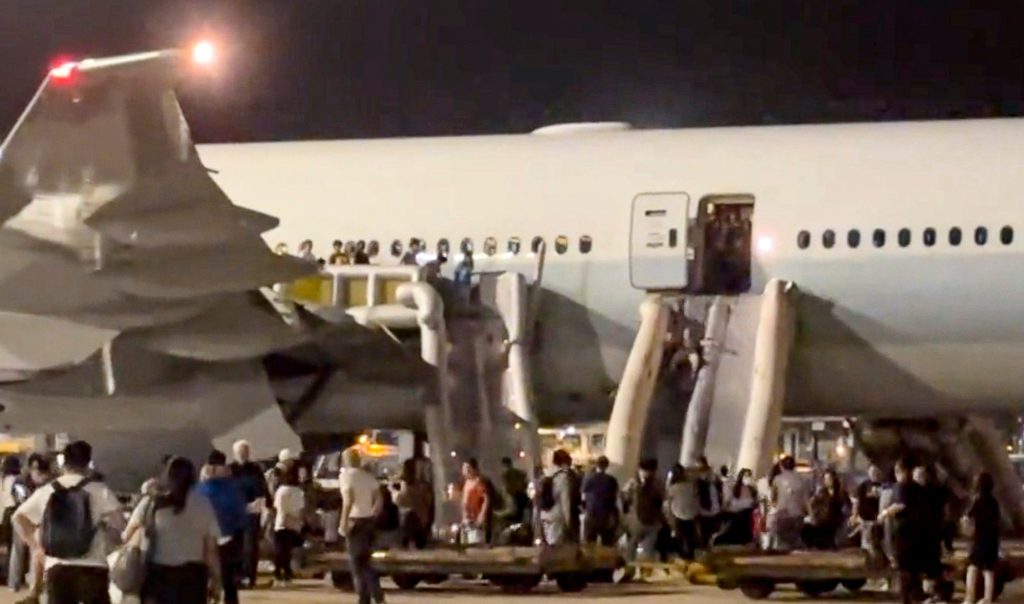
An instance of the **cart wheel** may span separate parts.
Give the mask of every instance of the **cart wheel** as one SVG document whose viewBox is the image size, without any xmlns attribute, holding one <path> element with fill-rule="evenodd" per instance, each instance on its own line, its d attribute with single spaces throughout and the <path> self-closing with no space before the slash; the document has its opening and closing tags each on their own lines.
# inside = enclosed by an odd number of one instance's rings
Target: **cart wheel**
<svg viewBox="0 0 1024 604">
<path fill-rule="evenodd" d="M 716 580 L 716 584 L 719 589 L 729 591 L 735 590 L 739 588 L 740 584 L 736 580 L 721 576 L 718 576 Z"/>
<path fill-rule="evenodd" d="M 559 588 L 562 592 L 569 593 L 579 592 L 585 589 L 587 585 L 587 579 L 585 575 L 580 573 L 564 573 L 554 576 L 555 580 Z"/>
<path fill-rule="evenodd" d="M 615 583 L 615 569 L 601 569 L 592 571 L 590 575 L 590 582 L 597 583 Z"/>
<path fill-rule="evenodd" d="M 858 592 L 864 588 L 867 583 L 867 579 L 847 579 L 841 581 L 841 584 L 844 589 L 850 592 L 854 593 Z"/>
<path fill-rule="evenodd" d="M 739 584 L 740 591 L 748 598 L 756 600 L 760 600 L 768 598 L 775 591 L 775 583 L 769 580 L 755 579 L 741 581 Z"/>
<path fill-rule="evenodd" d="M 448 575 L 442 574 L 430 574 L 423 577 L 424 582 L 429 585 L 437 585 L 443 583 L 448 580 Z"/>
<path fill-rule="evenodd" d="M 500 588 L 503 593 L 510 594 L 524 594 L 529 592 L 537 586 L 541 581 L 542 577 L 539 575 L 501 575 L 489 577 L 490 582 Z"/>
<path fill-rule="evenodd" d="M 392 581 L 396 584 L 399 589 L 404 590 L 414 590 L 423 578 L 422 576 L 413 574 L 401 574 L 395 574 L 391 576 Z"/>
<path fill-rule="evenodd" d="M 345 571 L 338 571 L 336 570 L 329 573 L 331 582 L 336 589 L 346 591 L 351 591 L 354 589 L 354 585 L 352 577 L 350 573 Z"/>
<path fill-rule="evenodd" d="M 796 582 L 796 586 L 801 592 L 810 597 L 818 597 L 824 594 L 835 590 L 839 586 L 839 581 L 835 580 L 816 580 L 812 581 L 802 581 Z"/>
</svg>

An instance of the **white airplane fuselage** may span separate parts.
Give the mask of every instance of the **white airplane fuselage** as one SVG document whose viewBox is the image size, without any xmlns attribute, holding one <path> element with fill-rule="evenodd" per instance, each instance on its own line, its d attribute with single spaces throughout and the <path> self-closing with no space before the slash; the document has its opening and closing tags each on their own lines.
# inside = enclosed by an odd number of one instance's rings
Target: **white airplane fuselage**
<svg viewBox="0 0 1024 604">
<path fill-rule="evenodd" d="M 537 363 L 540 404 L 590 417 L 604 415 L 633 341 L 643 292 L 630 285 L 631 203 L 639 193 L 686 192 L 693 217 L 700 199 L 718 194 L 753 196 L 753 294 L 773 277 L 794 281 L 803 293 L 785 412 L 796 414 L 924 415 L 1017 409 L 1024 394 L 1024 212 L 1024 120 L 1003 120 L 600 132 L 569 134 L 214 145 L 198 147 L 203 160 L 233 202 L 280 217 L 280 227 L 267 235 L 268 243 L 286 242 L 293 251 L 304 238 L 314 240 L 316 254 L 327 257 L 332 239 L 379 241 L 378 263 L 394 263 L 391 241 L 425 240 L 431 251 L 442 237 L 450 241 L 454 263 L 461 240 L 472 239 L 478 268 L 531 270 L 536 259 L 527 254 L 533 237 L 543 237 L 548 246 Z M 824 231 L 834 230 L 836 244 L 829 250 L 821 244 Z M 499 252 L 492 257 L 483 253 L 486 239 L 494 237 Z M 559 254 L 552 245 L 560 235 L 569 239 L 568 251 Z M 522 242 L 518 256 L 505 252 L 513 236 Z M 850 248 L 848 231 L 859 230 L 860 246 Z M 962 243 L 950 244 L 951 228 L 961 229 Z M 810 246 L 798 247 L 799 232 L 809 232 Z M 584 235 L 593 241 L 589 254 L 579 250 Z M 925 229 L 935 229 L 934 245 L 925 245 Z M 1004 226 L 1014 230 L 1012 243 L 1003 244 Z M 874 231 L 885 232 L 885 245 L 875 246 Z M 909 229 L 909 245 L 902 245 L 900 230 Z"/>
</svg>

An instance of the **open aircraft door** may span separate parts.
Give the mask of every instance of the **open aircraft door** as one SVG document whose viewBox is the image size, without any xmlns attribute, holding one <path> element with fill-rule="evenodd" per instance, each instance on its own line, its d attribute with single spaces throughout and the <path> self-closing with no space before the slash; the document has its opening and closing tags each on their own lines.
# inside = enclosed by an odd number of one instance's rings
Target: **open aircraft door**
<svg viewBox="0 0 1024 604">
<path fill-rule="evenodd" d="M 682 289 L 688 285 L 688 258 L 687 235 L 689 219 L 689 197 L 685 192 L 673 193 L 646 193 L 638 195 L 633 199 L 630 238 L 630 281 L 633 288 L 649 290 Z"/>
</svg>

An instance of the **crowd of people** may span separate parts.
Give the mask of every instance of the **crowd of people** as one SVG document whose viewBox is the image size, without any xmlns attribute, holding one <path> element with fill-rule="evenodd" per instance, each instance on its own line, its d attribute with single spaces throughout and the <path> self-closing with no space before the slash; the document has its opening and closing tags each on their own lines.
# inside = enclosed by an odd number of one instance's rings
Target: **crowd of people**
<svg viewBox="0 0 1024 604">
<path fill-rule="evenodd" d="M 110 602 L 111 560 L 127 547 L 146 547 L 145 580 L 135 597 L 146 603 L 199 604 L 214 595 L 228 604 L 239 602 L 238 590 L 257 587 L 262 545 L 271 545 L 274 585 L 288 586 L 310 536 L 321 530 L 326 543 L 345 538 L 360 604 L 382 604 L 384 599 L 370 553 L 378 548 L 425 548 L 435 534 L 435 500 L 426 458 L 406 459 L 397 481 L 388 484 L 364 468 L 356 447 L 342 452 L 337 497 L 327 497 L 313 483 L 311 469 L 294 450 L 283 449 L 269 471 L 253 460 L 248 442 L 235 442 L 231 463 L 223 452 L 213 450 L 199 469 L 186 458 L 167 456 L 162 462 L 161 475 L 148 481 L 130 503 L 116 497 L 93 466 L 91 445 L 80 441 L 69 444 L 55 464 L 42 455 L 31 455 L 23 469 L 19 457 L 7 457 L 0 466 L 0 504 L 9 552 L 8 586 L 27 594 L 21 602 L 38 602 L 45 592 L 50 604 Z M 784 457 L 760 483 L 745 469 L 732 475 L 725 467 L 715 471 L 704 457 L 691 467 L 675 464 L 662 479 L 655 459 L 643 459 L 636 475 L 622 485 L 609 471 L 609 459 L 602 457 L 582 472 L 567 451 L 555 450 L 548 468 L 536 468 L 532 477 L 505 457 L 497 483 L 484 475 L 476 459 L 465 459 L 452 499 L 460 504 L 461 519 L 453 538 L 466 547 L 508 544 L 558 544 L 595 543 L 624 548 L 628 559 L 693 558 L 700 552 L 722 544 L 751 545 L 780 550 L 833 549 L 857 543 L 872 563 L 898 568 L 903 601 L 937 600 L 944 548 L 951 548 L 961 517 L 968 521 L 972 538 L 967 603 L 992 602 L 999 551 L 1000 512 L 991 475 L 979 474 L 970 504 L 960 511 L 951 492 L 931 466 L 899 462 L 889 478 L 874 465 L 856 486 L 832 469 L 818 473 L 799 471 L 792 457 Z"/>
</svg>

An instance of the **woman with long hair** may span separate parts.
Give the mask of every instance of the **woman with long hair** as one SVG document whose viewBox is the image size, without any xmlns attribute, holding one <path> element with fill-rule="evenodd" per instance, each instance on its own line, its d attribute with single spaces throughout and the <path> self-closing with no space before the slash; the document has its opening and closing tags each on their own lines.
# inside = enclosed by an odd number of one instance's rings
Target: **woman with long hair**
<svg viewBox="0 0 1024 604">
<path fill-rule="evenodd" d="M 723 530 L 717 537 L 715 543 L 720 544 L 746 545 L 752 543 L 754 539 L 753 525 L 754 519 L 754 511 L 758 504 L 758 496 L 756 486 L 750 469 L 744 468 L 739 471 L 734 481 L 726 491 L 725 506 L 729 519 Z"/>
<path fill-rule="evenodd" d="M 217 545 L 220 532 L 215 512 L 209 500 L 196 491 L 197 474 L 194 465 L 186 459 L 175 457 L 168 462 L 157 495 L 143 498 L 133 513 L 124 536 L 126 542 L 147 533 L 152 539 L 150 560 L 142 596 L 143 604 L 206 604 L 211 593 L 220 594 L 220 568 Z"/>
<path fill-rule="evenodd" d="M 832 469 L 828 469 L 823 473 L 821 483 L 809 502 L 809 513 L 810 523 L 805 527 L 804 536 L 805 543 L 812 549 L 836 549 L 839 528 L 843 525 L 843 519 L 844 509 L 848 500 L 837 473 Z"/>
</svg>

